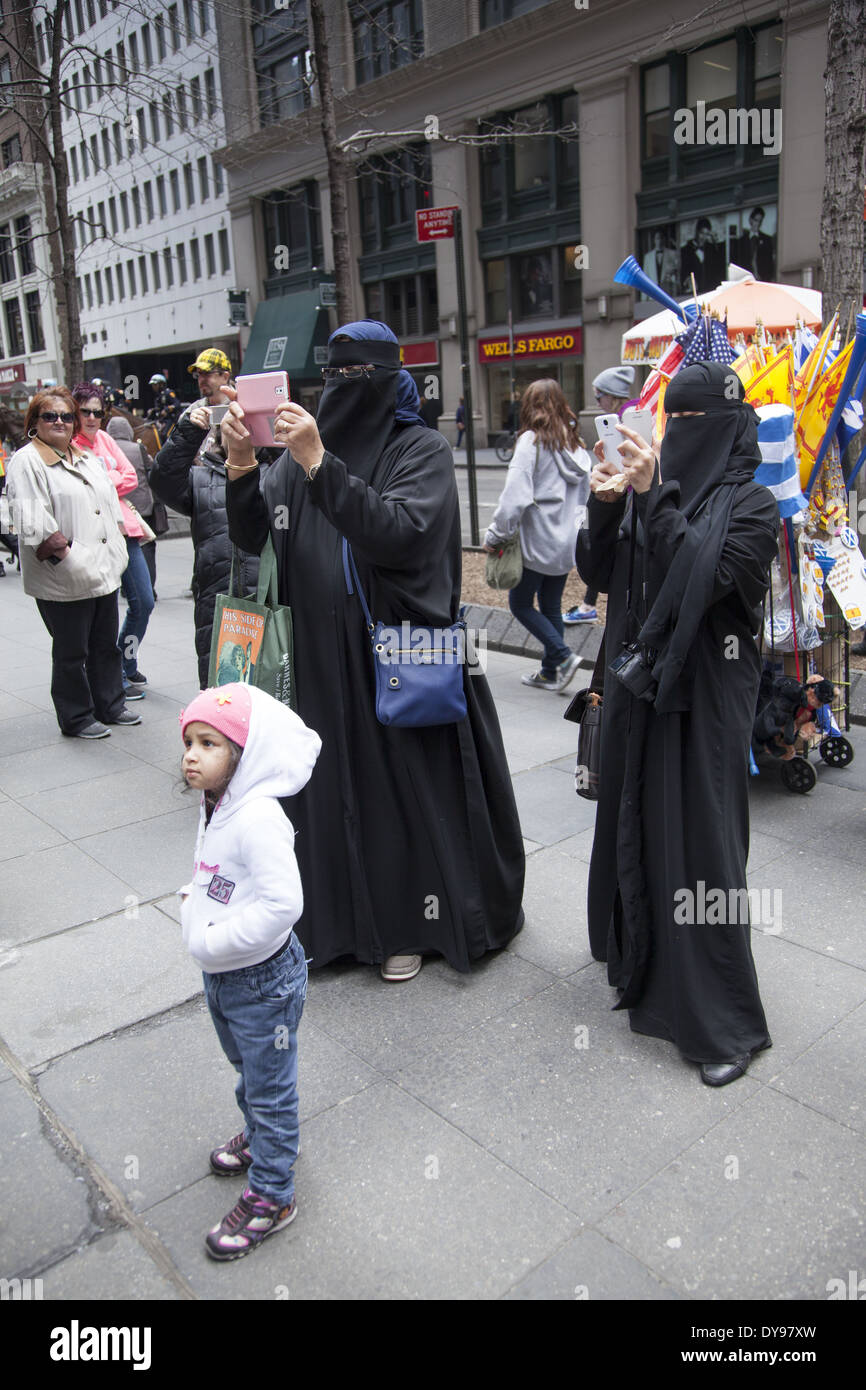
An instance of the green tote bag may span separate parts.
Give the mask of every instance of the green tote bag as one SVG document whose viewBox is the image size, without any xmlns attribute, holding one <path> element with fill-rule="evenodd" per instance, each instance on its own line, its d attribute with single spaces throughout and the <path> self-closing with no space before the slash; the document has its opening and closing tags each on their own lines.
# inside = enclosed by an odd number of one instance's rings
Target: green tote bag
<svg viewBox="0 0 866 1390">
<path fill-rule="evenodd" d="M 294 709 L 296 702 L 293 662 L 293 630 L 291 609 L 277 602 L 277 563 L 270 536 L 261 554 L 256 601 L 234 595 L 236 551 L 233 547 L 229 595 L 219 595 L 216 599 L 210 657 L 208 684 L 212 687 L 235 682 L 242 682 L 257 687 Z"/>
</svg>

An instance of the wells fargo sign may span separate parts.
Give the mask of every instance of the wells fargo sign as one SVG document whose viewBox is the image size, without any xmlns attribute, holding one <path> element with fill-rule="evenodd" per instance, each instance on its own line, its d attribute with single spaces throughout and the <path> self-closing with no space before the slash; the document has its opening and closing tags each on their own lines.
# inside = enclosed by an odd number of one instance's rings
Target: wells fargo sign
<svg viewBox="0 0 866 1390">
<path fill-rule="evenodd" d="M 582 352 L 582 328 L 527 334 L 514 334 L 514 358 L 545 356 L 578 355 Z M 478 338 L 478 358 L 482 364 L 510 356 L 509 337 L 505 336 L 493 338 Z"/>
</svg>

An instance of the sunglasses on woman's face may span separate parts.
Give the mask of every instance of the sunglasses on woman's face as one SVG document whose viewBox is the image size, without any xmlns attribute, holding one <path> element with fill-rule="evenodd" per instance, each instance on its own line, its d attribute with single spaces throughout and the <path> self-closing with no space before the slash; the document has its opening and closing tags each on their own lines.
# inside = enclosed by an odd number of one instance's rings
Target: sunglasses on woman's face
<svg viewBox="0 0 866 1390">
<path fill-rule="evenodd" d="M 80 408 L 79 415 L 97 418 L 102 418 L 103 413 L 102 409 Z"/>
<path fill-rule="evenodd" d="M 355 380 L 365 377 L 369 379 L 370 375 L 375 371 L 375 366 L 371 364 L 353 365 L 338 367 L 322 367 L 322 376 L 325 381 L 344 379 L 349 380 Z"/>
<path fill-rule="evenodd" d="M 59 421 L 66 425 L 74 423 L 75 417 L 73 413 L 69 412 L 60 413 L 48 411 L 40 414 L 39 418 L 47 423 L 55 423 Z"/>
</svg>

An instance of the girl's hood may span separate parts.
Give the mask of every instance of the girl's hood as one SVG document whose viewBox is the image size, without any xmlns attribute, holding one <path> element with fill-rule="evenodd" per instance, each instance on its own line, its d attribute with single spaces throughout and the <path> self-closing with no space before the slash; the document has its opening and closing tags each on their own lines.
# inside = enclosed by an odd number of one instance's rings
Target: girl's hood
<svg viewBox="0 0 866 1390">
<path fill-rule="evenodd" d="M 227 819 L 250 799 L 264 796 L 284 797 L 296 794 L 308 781 L 321 749 L 321 739 L 296 713 L 270 696 L 254 687 L 249 687 L 251 702 L 249 731 L 243 753 L 229 787 L 214 812 L 214 818 Z"/>
</svg>

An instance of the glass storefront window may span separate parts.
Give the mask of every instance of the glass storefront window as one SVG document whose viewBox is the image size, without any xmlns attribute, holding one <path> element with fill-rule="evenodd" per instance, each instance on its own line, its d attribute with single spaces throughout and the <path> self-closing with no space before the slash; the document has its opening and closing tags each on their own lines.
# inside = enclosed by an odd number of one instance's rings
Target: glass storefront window
<svg viewBox="0 0 866 1390">
<path fill-rule="evenodd" d="M 781 69 L 783 49 L 783 28 L 780 23 L 758 31 L 755 40 L 755 103 L 764 106 L 778 105 L 781 97 Z"/>
<path fill-rule="evenodd" d="M 515 362 L 513 366 L 513 380 L 518 399 L 533 381 L 544 379 L 553 379 L 559 384 L 568 402 L 572 406 L 576 419 L 582 402 L 582 362 L 573 358 L 539 358 L 532 362 Z M 507 361 L 485 369 L 487 392 L 489 430 L 495 435 L 507 429 L 511 401 L 512 367 Z"/>
<path fill-rule="evenodd" d="M 668 151 L 670 116 L 670 73 L 668 65 L 664 63 L 646 69 L 643 74 L 644 122 L 644 158 L 664 157 Z"/>
<path fill-rule="evenodd" d="M 710 105 L 727 109 L 736 106 L 737 78 L 737 43 L 734 38 L 687 55 L 687 105 L 693 109 L 699 99 Z"/>
<path fill-rule="evenodd" d="M 487 324 L 505 322 L 507 315 L 506 271 L 506 260 L 491 260 L 484 262 L 485 290 L 485 316 Z"/>
<path fill-rule="evenodd" d="M 532 132 L 546 129 L 548 112 L 546 103 L 540 102 L 513 113 L 514 143 L 514 192 L 528 191 L 548 184 L 550 178 L 548 141 Z"/>
<path fill-rule="evenodd" d="M 551 314 L 553 310 L 553 280 L 551 255 L 549 251 L 541 250 L 525 256 L 518 257 L 516 261 L 518 297 L 518 313 L 521 318 L 528 318 Z"/>
<path fill-rule="evenodd" d="M 575 268 L 575 260 L 578 249 L 577 244 L 559 248 L 562 256 L 562 300 L 560 308 L 562 314 L 575 314 L 580 313 L 582 304 L 582 270 Z"/>
<path fill-rule="evenodd" d="M 565 180 L 577 180 L 579 176 L 579 139 L 578 135 L 579 123 L 578 94 L 564 96 L 561 103 L 561 128 L 575 126 L 574 134 L 561 139 L 561 159 L 560 163 L 561 177 Z"/>
</svg>

